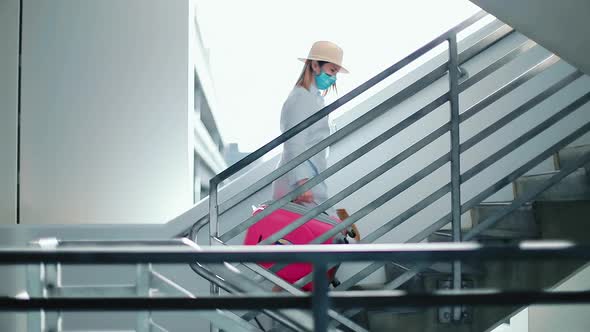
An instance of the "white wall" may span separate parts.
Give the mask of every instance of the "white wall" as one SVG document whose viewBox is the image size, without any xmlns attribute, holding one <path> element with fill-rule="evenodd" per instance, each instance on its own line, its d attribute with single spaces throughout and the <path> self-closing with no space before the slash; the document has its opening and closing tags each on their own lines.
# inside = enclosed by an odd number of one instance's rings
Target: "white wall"
<svg viewBox="0 0 590 332">
<path fill-rule="evenodd" d="M 17 221 L 17 139 L 18 95 L 18 66 L 20 11 L 19 0 L 0 0 L 0 225 L 15 225 Z M 16 289 L 15 285 L 19 277 L 15 272 L 14 266 L 1 266 L 0 271 L 0 295 L 16 295 Z M 0 313 L 0 331 L 18 331 L 23 329 L 23 315 L 9 312 Z M 0 232 L 0 242 L 5 241 L 6 232 Z"/>
<path fill-rule="evenodd" d="M 0 224 L 15 224 L 17 220 L 17 197 L 16 193 L 17 183 L 17 136 L 18 96 L 18 63 L 19 41 L 19 0 L 0 0 Z"/>
<path fill-rule="evenodd" d="M 529 307 L 529 327 L 531 332 L 549 332 L 557 331 L 580 332 L 587 331 L 590 324 L 590 305 L 554 305 L 552 306 L 533 306 Z M 553 290 L 560 291 L 581 291 L 590 289 L 590 266 L 587 265 L 574 275 Z"/>
<path fill-rule="evenodd" d="M 509 319 L 509 323 L 505 323 L 501 324 L 492 330 L 492 332 L 529 332 L 529 309 L 525 308 L 517 313 Z"/>
<path fill-rule="evenodd" d="M 0 0 L 0 226 L 15 225 L 17 219 L 16 214 L 17 158 L 18 71 L 19 31 L 19 19 L 20 13 L 19 0 Z M 15 286 L 19 277 L 14 266 L 4 266 L 0 266 L 0 296 L 15 296 L 17 290 Z M 24 327 L 24 315 L 11 312 L 1 312 L 0 317 L 0 331 L 22 331 Z M 6 240 L 7 233 L 0 231 L 0 244 Z"/>
<path fill-rule="evenodd" d="M 192 206 L 193 146 L 192 118 L 193 106 L 194 63 L 189 60 L 189 25 L 193 24 L 189 0 L 168 1 L 160 0 L 93 1 L 61 0 L 41 1 L 25 0 L 23 26 L 22 110 L 22 172 L 21 199 L 22 223 L 162 223 Z"/>
</svg>

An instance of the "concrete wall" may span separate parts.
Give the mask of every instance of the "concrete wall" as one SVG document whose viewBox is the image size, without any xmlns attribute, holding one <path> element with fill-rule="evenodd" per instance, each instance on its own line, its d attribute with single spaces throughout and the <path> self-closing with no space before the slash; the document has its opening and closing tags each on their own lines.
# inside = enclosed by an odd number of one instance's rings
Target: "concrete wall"
<svg viewBox="0 0 590 332">
<path fill-rule="evenodd" d="M 587 18 L 590 11 L 590 5 L 589 1 L 569 0 L 556 1 L 552 0 L 533 0 L 521 1 L 499 0 L 470 0 L 474 3 L 537 42 L 588 74 L 590 74 L 590 61 L 588 55 L 590 51 L 590 23 Z"/>
<path fill-rule="evenodd" d="M 23 26 L 22 111 L 22 145 L 21 222 L 25 224 L 58 223 L 163 223 L 192 206 L 193 148 L 192 128 L 194 65 L 189 58 L 189 26 L 193 23 L 189 1 L 135 0 L 78 1 L 74 0 L 41 1 L 25 0 Z"/>
<path fill-rule="evenodd" d="M 18 89 L 19 22 L 20 12 L 19 0 L 0 0 L 0 7 L 0 133 L 0 224 L 17 224 L 17 193 L 17 145 Z"/>
</svg>

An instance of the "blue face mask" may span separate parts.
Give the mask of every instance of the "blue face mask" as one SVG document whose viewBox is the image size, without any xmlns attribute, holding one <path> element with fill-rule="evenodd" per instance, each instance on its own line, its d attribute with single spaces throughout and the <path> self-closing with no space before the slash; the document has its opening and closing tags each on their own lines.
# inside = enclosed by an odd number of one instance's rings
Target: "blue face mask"
<svg viewBox="0 0 590 332">
<path fill-rule="evenodd" d="M 315 75 L 315 79 L 316 85 L 319 90 L 326 90 L 336 82 L 336 76 L 331 76 L 326 73 L 322 70 L 322 71 L 319 75 Z"/>
</svg>

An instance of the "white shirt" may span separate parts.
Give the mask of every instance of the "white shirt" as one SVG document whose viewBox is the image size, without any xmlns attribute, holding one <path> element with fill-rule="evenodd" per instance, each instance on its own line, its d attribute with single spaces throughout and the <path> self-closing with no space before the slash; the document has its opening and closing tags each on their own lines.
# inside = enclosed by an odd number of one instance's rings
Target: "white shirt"
<svg viewBox="0 0 590 332">
<path fill-rule="evenodd" d="M 293 89 L 283 105 L 281 113 L 280 129 L 283 133 L 323 108 L 325 104 L 324 99 L 313 82 L 309 91 L 302 87 L 298 86 Z M 273 183 L 273 200 L 279 199 L 297 187 L 297 182 L 303 179 L 310 179 L 325 170 L 327 166 L 327 148 L 312 157 L 284 175 Z M 317 122 L 284 143 L 280 161 L 276 167 L 280 167 L 310 148 L 330 135 L 329 120 L 327 116 Z M 329 198 L 325 182 L 321 182 L 311 189 L 315 203 L 303 205 L 312 206 L 320 204 Z"/>
</svg>

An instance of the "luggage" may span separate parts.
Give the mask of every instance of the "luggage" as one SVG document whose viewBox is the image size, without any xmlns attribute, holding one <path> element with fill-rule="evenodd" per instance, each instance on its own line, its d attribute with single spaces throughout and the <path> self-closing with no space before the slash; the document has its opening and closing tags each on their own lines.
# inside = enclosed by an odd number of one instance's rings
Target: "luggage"
<svg viewBox="0 0 590 332">
<path fill-rule="evenodd" d="M 246 245 L 255 245 L 282 229 L 300 217 L 308 211 L 308 208 L 294 203 L 289 203 L 259 221 L 250 227 L 247 231 L 244 243 Z M 329 216 L 325 214 L 321 214 L 293 231 L 274 243 L 276 245 L 291 245 L 306 244 L 328 231 L 341 222 L 337 218 Z M 308 263 L 292 263 L 278 271 L 277 275 L 286 281 L 292 284 L 304 277 L 312 272 L 312 265 Z M 348 243 L 344 234 L 339 233 L 322 244 L 339 244 Z M 328 270 L 328 278 L 331 282 L 335 280 L 335 275 L 337 266 Z M 264 210 L 269 205 L 263 204 L 256 209 L 253 213 L 254 216 Z M 313 287 L 311 282 L 301 288 L 306 291 L 311 291 Z M 267 269 L 274 265 L 274 263 L 260 263 L 260 265 Z"/>
</svg>

